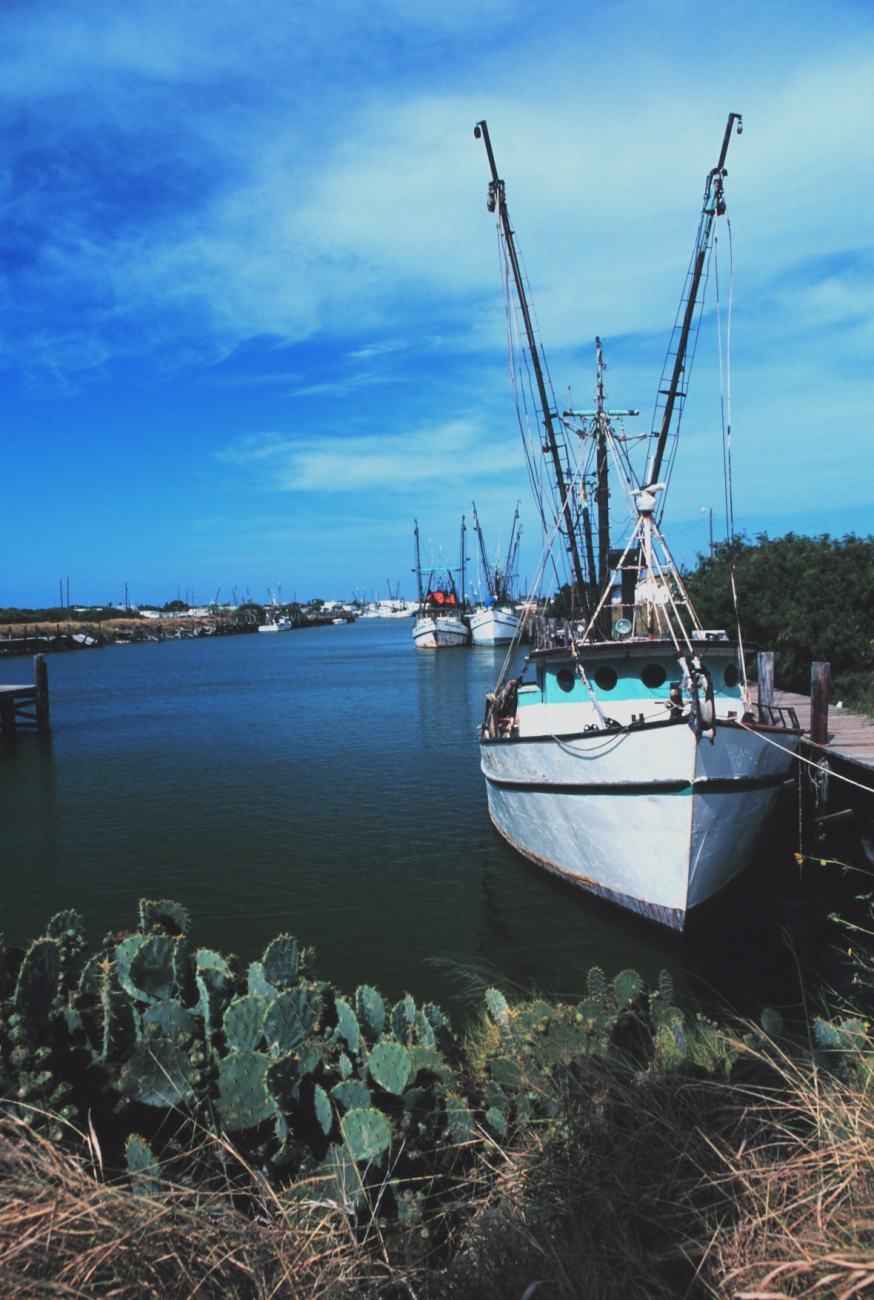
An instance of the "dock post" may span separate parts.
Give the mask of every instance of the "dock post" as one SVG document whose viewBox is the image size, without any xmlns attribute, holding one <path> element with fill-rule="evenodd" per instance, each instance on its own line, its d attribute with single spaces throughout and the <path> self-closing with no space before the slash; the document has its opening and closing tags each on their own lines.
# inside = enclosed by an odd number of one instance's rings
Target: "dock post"
<svg viewBox="0 0 874 1300">
<path fill-rule="evenodd" d="M 830 663 L 814 661 L 811 667 L 811 707 L 810 740 L 813 744 L 826 745 L 828 740 L 828 697 L 830 681 Z"/>
<path fill-rule="evenodd" d="M 42 733 L 50 731 L 49 695 L 47 668 L 43 654 L 36 654 L 34 658 L 34 669 L 36 696 L 36 717 L 37 731 Z"/>
<path fill-rule="evenodd" d="M 771 650 L 757 653 L 758 701 L 760 721 L 772 721 L 771 711 L 774 706 L 774 654 Z"/>
</svg>

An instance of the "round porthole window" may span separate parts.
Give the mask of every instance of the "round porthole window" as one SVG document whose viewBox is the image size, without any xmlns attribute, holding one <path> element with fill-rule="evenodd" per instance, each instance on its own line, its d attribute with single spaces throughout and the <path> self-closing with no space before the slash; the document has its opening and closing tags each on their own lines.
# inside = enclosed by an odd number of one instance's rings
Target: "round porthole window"
<svg viewBox="0 0 874 1300">
<path fill-rule="evenodd" d="M 739 678 L 738 669 L 736 663 L 729 663 L 724 670 L 724 683 L 726 687 L 731 688 L 737 685 Z"/>
<path fill-rule="evenodd" d="M 574 672 L 568 668 L 560 669 L 556 676 L 557 683 L 562 691 L 569 692 L 573 690 L 575 679 Z"/>
<path fill-rule="evenodd" d="M 667 677 L 666 669 L 657 663 L 650 663 L 645 666 L 641 674 L 641 678 L 643 683 L 647 688 L 652 690 L 657 689 L 663 685 Z"/>
<path fill-rule="evenodd" d="M 606 665 L 603 665 L 597 669 L 594 675 L 595 682 L 600 689 L 604 691 L 611 691 L 615 688 L 618 678 L 614 669 Z"/>
</svg>

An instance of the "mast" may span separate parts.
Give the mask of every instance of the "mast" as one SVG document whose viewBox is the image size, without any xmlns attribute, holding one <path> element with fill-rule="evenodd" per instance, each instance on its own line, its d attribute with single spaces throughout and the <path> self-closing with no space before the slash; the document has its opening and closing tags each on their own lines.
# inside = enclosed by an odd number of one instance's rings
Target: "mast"
<svg viewBox="0 0 874 1300">
<path fill-rule="evenodd" d="M 465 541 L 466 529 L 465 516 L 462 515 L 461 525 L 460 546 L 461 595 L 461 610 L 463 611 L 465 607 L 465 563 L 466 559 L 465 554 Z"/>
<path fill-rule="evenodd" d="M 517 503 L 511 528 L 510 540 L 508 546 L 507 559 L 503 576 L 503 591 L 500 598 L 506 600 L 510 599 L 513 580 L 513 572 L 516 561 L 521 535 L 521 528 L 517 533 L 517 527 L 519 519 L 519 510 L 520 502 Z M 496 596 L 498 595 L 496 578 Z"/>
<path fill-rule="evenodd" d="M 596 369 L 595 409 L 582 411 L 569 410 L 564 413 L 567 418 L 580 418 L 590 421 L 589 433 L 596 438 L 596 500 L 598 531 L 598 573 L 596 605 L 603 595 L 605 586 L 610 579 L 610 541 L 608 455 L 609 439 L 612 433 L 612 418 L 635 417 L 640 413 L 636 410 L 609 410 L 605 404 L 607 395 L 604 380 L 607 363 L 604 357 L 601 339 L 596 337 Z"/>
<path fill-rule="evenodd" d="M 551 408 L 544 379 L 539 346 L 535 336 L 506 202 L 504 182 L 499 178 L 486 122 L 482 120 L 475 127 L 475 138 L 483 138 L 492 175 L 488 196 L 488 208 L 493 212 L 497 209 L 509 257 L 535 377 L 545 433 L 544 450 L 551 460 L 556 489 L 559 497 L 559 510 L 564 522 L 564 532 L 583 617 L 589 619 L 590 605 L 580 552 L 574 517 L 555 427 L 555 416 Z"/>
<path fill-rule="evenodd" d="M 491 572 L 487 556 L 482 530 L 480 526 L 476 509 L 475 502 L 472 502 L 474 528 L 478 539 L 480 560 L 485 582 L 490 595 L 496 596 L 491 577 Z"/>
<path fill-rule="evenodd" d="M 598 518 L 598 576 L 599 588 L 603 589 L 609 573 L 609 554 L 610 544 L 607 427 L 608 421 L 604 408 L 605 392 L 603 378 L 604 362 L 600 337 L 596 337 L 597 378 L 596 382 L 597 434 L 596 477 L 596 499 Z"/>
<path fill-rule="evenodd" d="M 417 581 L 418 603 L 422 605 L 423 595 L 421 575 L 420 544 L 418 521 L 415 518 L 414 523 L 415 557 L 415 570 Z"/>
<path fill-rule="evenodd" d="M 676 410 L 675 434 L 679 428 L 686 391 L 680 388 L 681 380 L 689 378 L 686 364 L 699 290 L 706 273 L 715 218 L 724 213 L 723 178 L 727 175 L 724 165 L 734 123 L 739 135 L 742 131 L 742 118 L 740 114 L 730 112 L 717 166 L 708 173 L 700 222 L 684 293 L 662 374 L 658 397 L 665 399 L 657 436 L 658 440 L 644 486 L 651 487 L 658 482 L 673 417 Z M 659 406 L 657 401 L 653 432 L 655 438 Z M 689 356 L 689 373 L 693 359 Z"/>
</svg>

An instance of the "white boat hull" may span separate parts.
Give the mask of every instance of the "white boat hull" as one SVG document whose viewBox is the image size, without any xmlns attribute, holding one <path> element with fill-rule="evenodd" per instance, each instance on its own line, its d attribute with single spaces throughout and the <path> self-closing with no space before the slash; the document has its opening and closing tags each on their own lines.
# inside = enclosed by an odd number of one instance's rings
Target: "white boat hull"
<svg viewBox="0 0 874 1300">
<path fill-rule="evenodd" d="M 745 866 L 790 769 L 799 734 L 779 728 L 758 728 L 760 735 L 721 719 L 716 726 L 713 743 L 697 737 L 686 721 L 566 737 L 482 738 L 481 763 L 487 782 L 489 811 L 496 828 L 521 854 L 590 891 L 680 930 L 689 911 L 722 890 Z"/>
<path fill-rule="evenodd" d="M 521 625 L 521 618 L 510 609 L 500 608 L 493 608 L 482 610 L 476 610 L 470 617 L 472 641 L 474 645 L 490 645 L 509 644 L 517 634 Z"/>
<path fill-rule="evenodd" d="M 432 649 L 469 646 L 471 642 L 471 629 L 459 615 L 439 614 L 441 615 L 427 615 L 417 618 L 413 631 L 414 642 L 417 648 Z"/>
</svg>

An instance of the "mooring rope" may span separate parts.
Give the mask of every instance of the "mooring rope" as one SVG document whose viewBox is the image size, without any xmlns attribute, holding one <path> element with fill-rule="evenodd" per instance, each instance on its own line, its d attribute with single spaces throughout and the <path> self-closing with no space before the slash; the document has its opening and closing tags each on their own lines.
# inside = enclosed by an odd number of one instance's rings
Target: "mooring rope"
<svg viewBox="0 0 874 1300">
<path fill-rule="evenodd" d="M 733 719 L 734 724 L 754 735 L 761 740 L 773 745 L 785 752 L 786 747 L 750 726 L 739 719 Z M 829 776 L 871 793 L 872 786 L 865 785 L 845 775 L 830 768 Z M 800 763 L 805 763 L 821 772 L 820 762 L 807 758 L 797 752 L 793 755 Z M 827 751 L 822 757 L 827 757 L 829 752 L 835 757 L 842 757 L 835 751 Z"/>
</svg>

